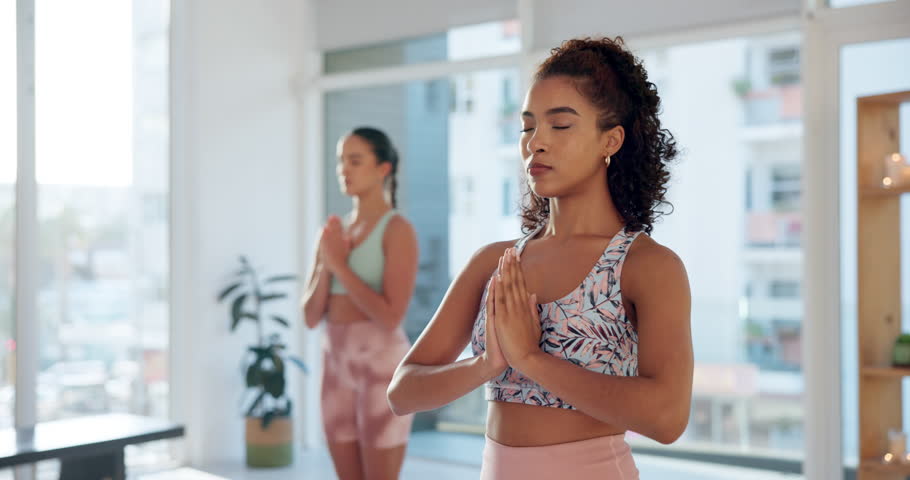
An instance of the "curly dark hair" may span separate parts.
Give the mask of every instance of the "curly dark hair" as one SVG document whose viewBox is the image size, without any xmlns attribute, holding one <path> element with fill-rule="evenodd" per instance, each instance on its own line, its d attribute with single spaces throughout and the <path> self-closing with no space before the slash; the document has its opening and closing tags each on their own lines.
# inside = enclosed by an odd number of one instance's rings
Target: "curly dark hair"
<svg viewBox="0 0 910 480">
<path fill-rule="evenodd" d="M 659 210 L 661 205 L 672 206 L 665 198 L 670 175 L 668 165 L 677 155 L 676 143 L 671 133 L 662 127 L 658 117 L 660 101 L 655 85 L 650 82 L 641 61 L 627 49 L 621 37 L 613 38 L 584 38 L 567 40 L 551 51 L 551 56 L 538 67 L 534 81 L 556 76 L 566 76 L 574 80 L 579 92 L 601 111 L 597 125 L 603 132 L 620 124 L 625 129 L 625 140 L 619 151 L 612 156 L 606 179 L 612 199 L 624 220 L 628 231 L 651 232 L 656 218 L 669 212 Z M 526 234 L 546 222 L 550 214 L 549 200 L 536 195 L 528 189 L 522 208 L 522 229 Z"/>
</svg>

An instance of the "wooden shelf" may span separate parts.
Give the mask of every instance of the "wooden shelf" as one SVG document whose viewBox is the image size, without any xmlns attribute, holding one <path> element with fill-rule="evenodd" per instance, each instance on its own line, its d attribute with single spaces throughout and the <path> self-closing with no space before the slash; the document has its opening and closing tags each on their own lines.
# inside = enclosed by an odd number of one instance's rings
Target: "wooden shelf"
<svg viewBox="0 0 910 480">
<path fill-rule="evenodd" d="M 899 195 L 910 193 L 910 186 L 905 186 L 903 187 L 886 189 L 882 188 L 867 187 L 863 187 L 858 190 L 861 197 L 878 197 L 901 196 Z"/>
<path fill-rule="evenodd" d="M 861 373 L 865 376 L 884 377 L 901 377 L 910 376 L 910 367 L 886 367 L 862 367 Z"/>
<path fill-rule="evenodd" d="M 910 463 L 904 463 L 897 459 L 892 463 L 883 463 L 882 456 L 888 449 L 888 430 L 904 424 L 903 408 L 908 398 L 903 393 L 903 379 L 910 378 L 910 368 L 898 368 L 890 365 L 896 338 L 901 334 L 901 280 L 900 262 L 902 246 L 901 231 L 902 205 L 901 196 L 910 192 L 910 187 L 903 182 L 888 189 L 878 187 L 874 182 L 885 157 L 901 150 L 898 133 L 901 129 L 900 104 L 910 98 L 910 91 L 857 98 L 857 200 L 856 223 L 857 293 L 857 343 L 859 356 L 858 395 L 858 454 L 862 460 L 857 471 L 857 480 L 895 480 L 910 476 Z"/>
<path fill-rule="evenodd" d="M 886 464 L 880 459 L 865 459 L 860 462 L 860 470 L 879 473 L 890 473 L 906 475 L 910 475 L 910 463 L 903 463 L 895 462 L 897 463 Z"/>
</svg>

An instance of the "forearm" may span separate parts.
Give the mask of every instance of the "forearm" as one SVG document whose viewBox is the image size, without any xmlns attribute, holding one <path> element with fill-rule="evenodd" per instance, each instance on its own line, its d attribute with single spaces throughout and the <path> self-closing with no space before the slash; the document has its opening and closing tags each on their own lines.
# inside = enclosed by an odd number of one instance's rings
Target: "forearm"
<svg viewBox="0 0 910 480">
<path fill-rule="evenodd" d="M 390 303 L 382 294 L 375 291 L 345 264 L 333 271 L 333 275 L 340 281 L 345 288 L 348 296 L 357 307 L 369 317 L 371 321 L 377 322 L 391 329 L 398 327 L 406 312 L 394 312 Z"/>
<path fill-rule="evenodd" d="M 403 364 L 398 367 L 388 389 L 388 397 L 392 410 L 398 415 L 430 410 L 441 407 L 467 394 L 497 375 L 501 374 L 502 370 L 497 371 L 489 364 L 484 356 L 476 356 L 445 365 L 427 365 Z"/>
<path fill-rule="evenodd" d="M 684 431 L 689 415 L 688 402 L 675 398 L 670 388 L 653 378 L 637 376 L 623 376 L 607 375 L 585 369 L 544 352 L 528 355 L 517 369 L 546 389 L 584 413 L 600 421 L 639 433 L 662 443 L 672 443 Z"/>
<path fill-rule="evenodd" d="M 326 311 L 330 293 L 331 275 L 318 261 L 313 268 L 302 303 L 303 314 L 305 322 L 308 328 L 315 328 L 321 321 Z"/>
</svg>

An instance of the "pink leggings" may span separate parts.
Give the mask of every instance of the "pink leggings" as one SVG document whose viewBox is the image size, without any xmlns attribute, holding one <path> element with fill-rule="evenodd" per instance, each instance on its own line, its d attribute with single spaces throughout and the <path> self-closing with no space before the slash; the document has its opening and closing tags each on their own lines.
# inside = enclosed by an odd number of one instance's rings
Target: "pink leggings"
<svg viewBox="0 0 910 480">
<path fill-rule="evenodd" d="M 536 447 L 512 447 L 500 444 L 487 437 L 484 450 L 480 480 L 520 480 L 543 479 L 639 480 L 639 473 L 624 435 L 612 435 L 574 442 Z"/>
<path fill-rule="evenodd" d="M 328 441 L 334 443 L 358 442 L 362 445 L 374 448 L 393 448 L 407 443 L 414 415 L 397 416 L 392 412 L 387 399 L 387 390 L 396 367 L 407 352 L 410 345 L 402 329 L 389 330 L 370 321 L 345 324 L 327 323 L 326 333 L 323 343 L 323 371 L 321 395 L 321 404 L 324 430 Z"/>
</svg>

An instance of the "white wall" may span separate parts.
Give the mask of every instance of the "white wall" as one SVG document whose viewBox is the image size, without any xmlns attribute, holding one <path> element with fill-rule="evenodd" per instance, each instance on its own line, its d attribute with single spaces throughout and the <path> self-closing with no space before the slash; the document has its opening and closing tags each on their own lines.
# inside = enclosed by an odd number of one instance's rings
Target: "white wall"
<svg viewBox="0 0 910 480">
<path fill-rule="evenodd" d="M 227 307 L 215 303 L 214 296 L 236 263 L 238 254 L 247 254 L 257 265 L 273 273 L 295 272 L 298 268 L 298 139 L 297 102 L 292 92 L 292 80 L 297 72 L 302 2 L 291 0 L 256 2 L 236 0 L 199 0 L 191 2 L 172 2 L 172 68 L 173 194 L 172 361 L 173 415 L 188 426 L 184 453 L 192 465 L 243 461 L 243 420 L 239 408 L 243 382 L 238 366 L 246 345 L 254 341 L 255 329 L 248 327 L 233 335 L 229 332 Z M 294 348 L 300 330 L 295 298 L 276 309 L 295 323 L 294 331 L 285 336 Z M 295 381 L 288 390 L 296 392 Z"/>
</svg>

